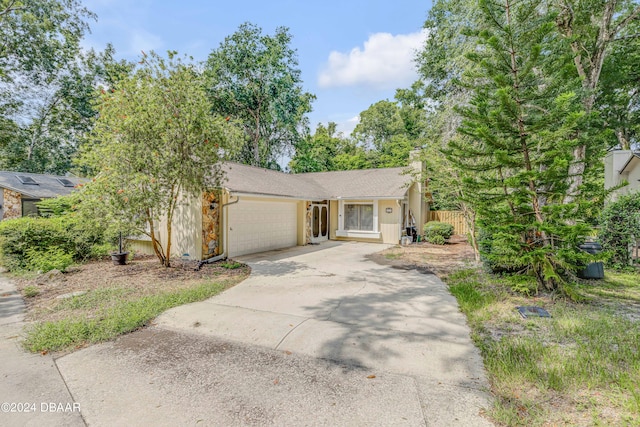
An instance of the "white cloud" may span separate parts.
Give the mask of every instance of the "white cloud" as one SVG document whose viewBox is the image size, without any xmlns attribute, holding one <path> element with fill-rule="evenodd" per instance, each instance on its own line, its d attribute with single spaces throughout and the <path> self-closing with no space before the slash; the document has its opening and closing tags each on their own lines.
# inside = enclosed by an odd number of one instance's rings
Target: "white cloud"
<svg viewBox="0 0 640 427">
<path fill-rule="evenodd" d="M 394 35 L 387 33 L 373 33 L 364 44 L 363 50 L 359 45 L 347 53 L 332 51 L 324 68 L 319 74 L 318 83 L 321 87 L 332 87 L 361 85 L 384 89 L 401 87 L 412 83 L 416 78 L 416 73 L 414 61 L 416 50 L 422 46 L 426 37 L 426 31 L 420 31 L 415 33 Z"/>
<path fill-rule="evenodd" d="M 346 136 L 350 135 L 358 124 L 360 120 L 360 116 L 356 116 L 349 119 L 337 123 L 337 131 L 342 133 Z"/>
</svg>

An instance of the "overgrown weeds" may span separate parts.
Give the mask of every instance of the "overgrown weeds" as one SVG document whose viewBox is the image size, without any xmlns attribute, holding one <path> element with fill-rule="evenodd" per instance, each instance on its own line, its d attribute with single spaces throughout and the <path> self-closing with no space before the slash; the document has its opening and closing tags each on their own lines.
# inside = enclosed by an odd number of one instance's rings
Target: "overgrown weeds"
<svg viewBox="0 0 640 427">
<path fill-rule="evenodd" d="M 516 283 L 476 270 L 463 270 L 451 275 L 446 279 L 462 310 L 468 318 L 474 340 L 481 350 L 496 400 L 489 414 L 498 424 L 527 426 L 546 425 L 639 425 L 640 421 L 640 320 L 632 314 L 640 299 L 640 276 L 636 274 L 620 274 L 608 273 L 605 280 L 577 285 L 576 289 L 587 301 L 580 304 L 550 295 L 534 296 L 527 290 L 526 282 Z M 515 307 L 524 305 L 542 306 L 552 314 L 551 318 L 521 318 Z M 513 288 L 525 288 L 516 293 Z"/>
</svg>

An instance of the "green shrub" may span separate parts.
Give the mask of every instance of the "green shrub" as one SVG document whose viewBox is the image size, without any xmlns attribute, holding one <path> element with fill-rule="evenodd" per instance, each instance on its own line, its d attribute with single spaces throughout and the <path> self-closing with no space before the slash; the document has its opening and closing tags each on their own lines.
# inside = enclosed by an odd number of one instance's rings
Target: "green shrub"
<svg viewBox="0 0 640 427">
<path fill-rule="evenodd" d="M 228 269 L 236 269 L 242 266 L 242 264 L 234 261 L 235 262 L 225 262 L 221 264 L 222 267 Z"/>
<path fill-rule="evenodd" d="M 63 271 L 74 262 L 73 259 L 73 255 L 67 252 L 63 248 L 53 246 L 44 251 L 31 248 L 27 249 L 26 254 L 26 270 L 46 272 L 55 269 Z"/>
<path fill-rule="evenodd" d="M 446 243 L 446 239 L 441 235 L 433 235 L 429 240 L 430 243 L 438 245 L 443 245 Z"/>
<path fill-rule="evenodd" d="M 38 295 L 39 295 L 40 291 L 37 286 L 31 285 L 27 285 L 23 290 L 23 295 L 27 298 L 32 298 Z"/>
<path fill-rule="evenodd" d="M 105 233 L 106 227 L 99 218 L 86 215 L 74 210 L 74 203 L 78 203 L 78 195 L 73 195 L 52 199 L 48 199 L 38 203 L 39 209 L 47 216 L 43 217 L 25 217 L 0 222 L 0 263 L 8 269 L 13 271 L 26 270 L 38 270 L 47 271 L 54 268 L 63 269 L 75 261 L 80 262 L 92 258 L 102 257 L 109 252 L 108 241 L 109 237 Z"/>
<path fill-rule="evenodd" d="M 436 221 L 432 221 L 425 224 L 423 228 L 425 240 L 431 243 L 440 244 L 445 244 L 443 243 L 437 243 L 433 241 L 435 236 L 439 236 L 445 240 L 451 237 L 452 233 L 453 235 L 454 227 L 450 224 L 444 223 Z M 436 240 L 441 241 L 439 238 Z"/>
<path fill-rule="evenodd" d="M 624 268 L 630 264 L 631 258 L 629 248 L 635 243 L 640 225 L 640 193 L 634 193 L 629 195 L 623 195 L 616 201 L 608 204 L 602 212 L 600 219 L 600 231 L 598 236 L 603 248 L 610 256 L 607 263 L 614 268 Z"/>
<path fill-rule="evenodd" d="M 52 198 L 44 199 L 37 203 L 39 215 L 43 217 L 58 217 L 71 212 L 75 204 L 79 203 L 80 199 L 78 193 L 71 193 L 70 195 Z"/>
<path fill-rule="evenodd" d="M 52 248 L 58 248 L 67 253 L 74 253 L 74 246 L 68 235 L 68 225 L 60 218 L 42 218 L 24 217 L 0 222 L 0 262 L 10 270 L 29 270 L 28 252 L 45 252 Z"/>
<path fill-rule="evenodd" d="M 100 244 L 96 244 L 92 246 L 87 258 L 93 259 L 97 259 L 106 257 L 110 255 L 114 251 L 113 244 L 107 243 Z"/>
</svg>

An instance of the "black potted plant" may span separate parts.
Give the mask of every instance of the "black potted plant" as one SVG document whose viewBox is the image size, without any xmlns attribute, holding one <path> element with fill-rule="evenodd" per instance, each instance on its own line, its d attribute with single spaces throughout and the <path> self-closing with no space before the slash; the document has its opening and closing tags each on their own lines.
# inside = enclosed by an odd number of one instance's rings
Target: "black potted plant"
<svg viewBox="0 0 640 427">
<path fill-rule="evenodd" d="M 122 236 L 122 232 L 120 232 L 119 235 L 119 243 L 118 252 L 111 253 L 111 258 L 115 266 L 116 265 L 125 265 L 129 252 L 124 252 L 123 249 Z"/>
</svg>

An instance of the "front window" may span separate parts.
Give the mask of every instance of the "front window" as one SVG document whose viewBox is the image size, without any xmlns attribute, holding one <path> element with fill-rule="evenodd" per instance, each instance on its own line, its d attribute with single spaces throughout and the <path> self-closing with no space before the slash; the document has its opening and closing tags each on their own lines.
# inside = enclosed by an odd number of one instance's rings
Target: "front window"
<svg viewBox="0 0 640 427">
<path fill-rule="evenodd" d="M 344 226 L 345 230 L 352 230 L 373 231 L 373 204 L 344 204 L 345 222 Z"/>
<path fill-rule="evenodd" d="M 35 200 L 29 199 L 23 199 L 21 200 L 22 204 L 22 216 L 30 216 L 34 217 L 39 216 L 39 211 L 37 205 L 35 204 L 41 200 L 37 199 Z"/>
</svg>

